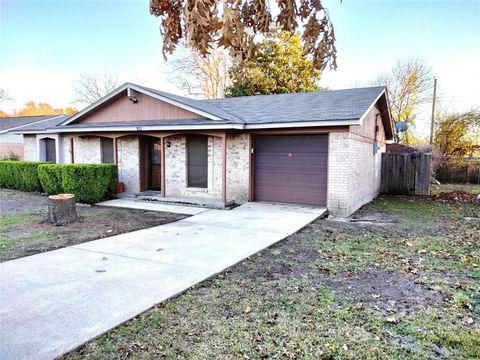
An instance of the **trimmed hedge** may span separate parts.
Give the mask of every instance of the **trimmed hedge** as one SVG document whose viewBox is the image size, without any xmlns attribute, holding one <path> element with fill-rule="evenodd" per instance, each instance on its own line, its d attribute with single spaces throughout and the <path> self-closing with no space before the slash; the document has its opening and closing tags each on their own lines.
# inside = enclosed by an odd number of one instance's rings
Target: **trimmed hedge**
<svg viewBox="0 0 480 360">
<path fill-rule="evenodd" d="M 0 188 L 5 188 L 24 191 L 29 191 L 44 192 L 50 195 L 64 193 L 71 193 L 75 195 L 77 202 L 88 203 L 95 203 L 105 199 L 115 196 L 118 179 L 118 167 L 113 164 L 56 164 L 41 162 L 13 161 L 0 161 Z"/>
<path fill-rule="evenodd" d="M 118 181 L 118 169 L 116 165 L 110 164 L 44 164 L 38 167 L 39 178 L 44 191 L 48 194 L 69 193 L 75 194 L 76 201 L 84 203 L 95 203 L 107 198 L 112 198 L 115 194 Z"/>
<path fill-rule="evenodd" d="M 0 188 L 5 188 L 24 191 L 31 191 L 42 192 L 42 186 L 39 179 L 38 172 L 38 167 L 47 163 L 22 161 L 14 161 L 6 160 L 4 161 L 0 161 Z"/>
</svg>

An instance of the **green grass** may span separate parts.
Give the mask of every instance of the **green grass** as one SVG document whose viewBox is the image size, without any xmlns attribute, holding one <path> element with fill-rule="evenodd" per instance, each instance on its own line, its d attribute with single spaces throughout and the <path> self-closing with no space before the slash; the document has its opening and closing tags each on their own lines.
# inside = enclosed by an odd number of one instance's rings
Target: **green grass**
<svg viewBox="0 0 480 360">
<path fill-rule="evenodd" d="M 3 227 L 14 225 L 23 225 L 35 219 L 37 216 L 30 214 L 17 213 L 14 213 L 10 214 L 0 215 L 0 226 Z"/>
<path fill-rule="evenodd" d="M 370 225 L 323 220 L 317 221 L 285 241 L 201 284 L 89 343 L 80 349 L 68 355 L 68 359 L 115 359 L 119 358 L 172 359 L 379 359 L 427 359 L 446 355 L 458 359 L 480 358 L 480 279 L 479 272 L 480 224 L 461 220 L 465 216 L 480 215 L 477 205 L 454 204 L 418 199 L 396 197 L 378 199 L 361 210 L 358 215 L 368 218 L 379 216 L 386 225 Z M 400 305 L 391 305 L 386 285 L 366 276 L 351 284 L 360 287 L 360 293 L 351 292 L 343 279 L 361 274 L 366 269 L 385 269 L 393 281 L 390 290 L 402 285 L 401 280 L 420 291 L 395 299 Z M 428 291 L 434 292 L 434 300 L 420 300 L 411 306 L 401 304 Z"/>
</svg>

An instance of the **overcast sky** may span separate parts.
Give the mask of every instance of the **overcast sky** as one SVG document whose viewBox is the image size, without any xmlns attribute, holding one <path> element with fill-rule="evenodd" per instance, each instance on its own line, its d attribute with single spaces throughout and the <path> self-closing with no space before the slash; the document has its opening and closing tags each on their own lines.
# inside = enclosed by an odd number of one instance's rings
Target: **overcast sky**
<svg viewBox="0 0 480 360">
<path fill-rule="evenodd" d="M 134 82 L 183 95 L 176 87 L 167 80 L 168 68 L 162 58 L 159 20 L 149 14 L 148 0 L 128 1 L 116 1 L 68 0 L 51 2 L 45 1 L 0 1 L 0 87 L 8 91 L 13 100 L 1 107 L 8 111 L 30 100 L 47 102 L 56 107 L 71 106 L 73 98 L 72 83 L 81 73 L 106 72 L 117 74 L 119 80 Z M 425 59 L 432 67 L 433 73 L 438 79 L 441 106 L 450 110 L 464 111 L 480 105 L 480 1 L 433 1 L 345 0 L 323 0 L 324 5 L 328 8 L 336 30 L 338 54 L 338 71 L 325 71 L 319 84 L 335 89 L 364 85 L 378 73 L 388 70 L 399 58 L 418 57 Z M 427 107 L 417 120 L 421 131 L 427 128 L 429 112 Z"/>
</svg>

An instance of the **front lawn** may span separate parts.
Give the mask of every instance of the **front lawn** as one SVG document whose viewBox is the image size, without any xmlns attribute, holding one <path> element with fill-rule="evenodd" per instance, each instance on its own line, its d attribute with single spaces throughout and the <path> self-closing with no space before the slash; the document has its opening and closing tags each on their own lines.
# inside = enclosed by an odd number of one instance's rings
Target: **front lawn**
<svg viewBox="0 0 480 360">
<path fill-rule="evenodd" d="M 378 199 L 356 213 L 353 221 L 318 220 L 293 236 L 192 289 L 172 300 L 160 305 L 67 355 L 66 359 L 123 359 L 128 358 L 167 359 L 338 359 L 410 359 L 446 357 L 466 359 L 480 358 L 480 213 L 480 205 L 436 200 L 393 197 Z"/>
<path fill-rule="evenodd" d="M 44 223 L 47 213 L 47 207 L 48 201 L 47 197 L 37 194 L 10 190 L 0 189 L 0 262 L 14 259 L 38 253 L 118 234 L 154 226 L 182 219 L 187 216 L 181 215 L 137 210 L 77 205 L 77 211 L 80 221 L 66 226 L 56 226 Z"/>
</svg>

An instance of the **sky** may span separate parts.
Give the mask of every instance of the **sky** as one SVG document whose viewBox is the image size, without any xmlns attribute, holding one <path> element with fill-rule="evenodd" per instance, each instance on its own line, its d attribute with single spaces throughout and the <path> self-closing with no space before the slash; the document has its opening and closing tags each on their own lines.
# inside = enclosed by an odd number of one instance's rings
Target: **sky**
<svg viewBox="0 0 480 360">
<path fill-rule="evenodd" d="M 28 1 L 14 1 L 0 0 L 0 88 L 6 89 L 13 100 L 1 105 L 1 110 L 10 111 L 31 100 L 51 103 L 54 107 L 70 107 L 74 99 L 73 83 L 81 74 L 112 72 L 123 82 L 128 81 L 183 95 L 168 79 L 169 69 L 161 54 L 162 41 L 159 29 L 159 19 L 149 14 L 149 0 L 109 1 L 88 0 Z M 444 109 L 452 111 L 463 111 L 480 106 L 480 0 L 460 1 L 432 0 L 428 1 L 358 0 L 322 0 L 328 9 L 336 31 L 338 56 L 338 70 L 324 72 L 319 85 L 333 89 L 337 89 L 368 85 L 368 81 L 380 73 L 389 70 L 399 59 L 415 57 L 424 59 L 432 68 L 432 73 L 438 80 L 439 105 Z M 423 107 L 417 118 L 418 130 L 424 133 L 428 128 L 430 113 L 429 105 Z"/>
</svg>

